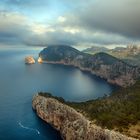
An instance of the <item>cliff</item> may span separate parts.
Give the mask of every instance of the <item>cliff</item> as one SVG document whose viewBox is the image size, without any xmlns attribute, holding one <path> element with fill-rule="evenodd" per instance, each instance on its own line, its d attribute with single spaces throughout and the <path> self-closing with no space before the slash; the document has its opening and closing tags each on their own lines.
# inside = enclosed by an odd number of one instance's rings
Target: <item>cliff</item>
<svg viewBox="0 0 140 140">
<path fill-rule="evenodd" d="M 100 77 L 105 79 L 109 82 L 120 86 L 125 87 L 132 85 L 135 83 L 140 74 L 140 69 L 137 67 L 132 66 L 112 56 L 105 53 L 98 53 L 94 55 L 87 54 L 79 51 L 69 46 L 59 45 L 52 45 L 54 46 L 49 46 L 41 51 L 39 55 L 39 59 L 41 59 L 41 62 L 54 63 L 60 64 L 71 65 L 79 68 L 82 70 L 88 71 Z"/>
<path fill-rule="evenodd" d="M 49 97 L 45 97 L 40 95 L 37 95 L 33 97 L 32 106 L 33 108 L 36 112 L 39 117 L 45 121 L 50 124 L 61 133 L 62 138 L 65 140 L 134 140 L 134 138 L 130 138 L 119 133 L 105 129 L 103 129 L 93 124 L 83 116 L 75 110 L 72 108 L 62 103 L 55 99 L 48 96 Z"/>
<path fill-rule="evenodd" d="M 77 110 L 80 110 L 82 114 L 88 116 L 88 118 L 98 125 L 105 127 L 112 130 L 118 131 L 126 135 L 140 139 L 140 80 L 138 80 L 133 86 L 125 88 L 121 88 L 117 90 L 112 92 L 110 96 L 103 97 L 98 99 L 79 103 L 73 102 L 65 102 L 65 104 L 67 104 Z M 47 94 L 42 94 L 45 95 Z"/>
<path fill-rule="evenodd" d="M 88 48 L 82 51 L 83 52 L 90 54 L 95 54 L 99 52 L 104 52 L 109 54 L 117 58 L 121 59 L 127 63 L 132 65 L 135 66 L 139 66 L 140 68 L 140 45 L 136 45 L 132 44 L 130 45 L 129 45 L 126 47 L 117 47 L 113 49 L 108 49 L 104 47 L 100 46 L 93 46 L 90 48 Z"/>
</svg>

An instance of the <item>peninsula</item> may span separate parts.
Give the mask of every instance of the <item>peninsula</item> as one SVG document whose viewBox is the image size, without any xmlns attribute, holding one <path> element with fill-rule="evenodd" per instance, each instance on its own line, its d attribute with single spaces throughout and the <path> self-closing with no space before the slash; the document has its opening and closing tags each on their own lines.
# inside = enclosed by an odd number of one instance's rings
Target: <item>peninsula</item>
<svg viewBox="0 0 140 140">
<path fill-rule="evenodd" d="M 63 100 L 60 98 L 58 98 L 56 99 L 49 94 L 45 94 L 39 93 L 33 97 L 32 107 L 36 112 L 39 117 L 59 131 L 61 135 L 64 140 L 135 140 L 135 138 L 131 138 L 114 131 L 111 131 L 107 129 L 103 129 L 100 127 L 94 124 L 83 116 L 82 114 L 77 112 L 77 111 L 63 103 L 62 104 Z"/>
</svg>

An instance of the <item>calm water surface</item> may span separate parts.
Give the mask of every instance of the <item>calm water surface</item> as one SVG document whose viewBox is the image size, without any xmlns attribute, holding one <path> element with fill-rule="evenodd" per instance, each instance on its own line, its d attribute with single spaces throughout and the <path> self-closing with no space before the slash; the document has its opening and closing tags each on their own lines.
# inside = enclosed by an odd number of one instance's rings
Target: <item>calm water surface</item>
<svg viewBox="0 0 140 140">
<path fill-rule="evenodd" d="M 59 133 L 55 131 L 55 130 L 38 118 L 32 110 L 31 103 L 33 95 L 39 91 L 44 91 L 51 92 L 53 95 L 60 96 L 67 100 L 74 101 L 83 101 L 100 97 L 104 96 L 104 94 L 110 94 L 115 87 L 109 84 L 105 81 L 90 74 L 86 72 L 82 72 L 78 69 L 67 66 L 47 64 L 39 64 L 37 63 L 33 65 L 24 65 L 24 58 L 29 55 L 33 55 L 36 59 L 38 56 L 38 54 L 41 49 L 34 49 L 30 48 L 30 49 L 25 48 L 23 49 L 19 48 L 19 49 L 13 48 L 15 49 L 0 49 L 0 140 L 32 140 L 30 139 L 37 140 L 59 140 L 60 138 Z"/>
</svg>

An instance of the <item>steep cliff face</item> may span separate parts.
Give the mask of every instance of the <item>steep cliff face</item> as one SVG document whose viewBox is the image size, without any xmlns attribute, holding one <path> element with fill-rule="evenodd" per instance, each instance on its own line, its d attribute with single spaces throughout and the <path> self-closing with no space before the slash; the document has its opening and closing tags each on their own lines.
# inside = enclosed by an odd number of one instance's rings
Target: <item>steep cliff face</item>
<svg viewBox="0 0 140 140">
<path fill-rule="evenodd" d="M 61 133 L 62 138 L 65 140 L 136 140 L 132 138 L 130 138 L 128 137 L 116 132 L 105 129 L 105 130 L 95 125 L 94 125 L 83 116 L 72 108 L 59 102 L 59 101 L 53 98 L 40 96 L 41 95 L 37 95 L 33 97 L 32 106 L 33 108 L 36 112 L 39 117 L 45 121 L 50 124 Z"/>
<path fill-rule="evenodd" d="M 119 86 L 126 87 L 134 84 L 137 78 L 139 77 L 140 73 L 140 69 L 136 67 L 131 66 L 116 58 L 109 55 L 105 53 L 100 53 L 93 55 L 86 54 L 75 49 L 71 47 L 62 45 L 58 46 L 57 45 L 55 46 L 49 46 L 40 52 L 39 57 L 42 61 L 42 62 L 53 63 L 69 65 L 72 65 L 78 67 L 82 70 L 90 71 L 92 73 L 96 75 L 106 79 L 108 82 L 119 85 Z"/>
</svg>

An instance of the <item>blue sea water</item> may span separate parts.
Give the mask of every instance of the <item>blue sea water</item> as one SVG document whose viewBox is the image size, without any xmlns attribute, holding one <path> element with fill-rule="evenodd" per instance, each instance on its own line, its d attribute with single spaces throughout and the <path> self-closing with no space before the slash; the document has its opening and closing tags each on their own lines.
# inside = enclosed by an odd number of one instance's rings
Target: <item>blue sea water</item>
<svg viewBox="0 0 140 140">
<path fill-rule="evenodd" d="M 32 140 L 30 139 L 37 140 L 57 140 L 61 139 L 59 133 L 53 129 L 50 125 L 47 124 L 37 117 L 32 108 L 32 99 L 33 95 L 40 91 L 46 91 L 51 93 L 56 96 L 60 96 L 67 100 L 72 101 L 78 101 L 78 102 L 96 98 L 104 96 L 106 94 L 110 94 L 115 88 L 114 86 L 109 84 L 104 80 L 92 75 L 87 72 L 83 72 L 76 68 L 68 66 L 47 64 L 38 64 L 38 63 L 31 65 L 24 65 L 24 58 L 29 55 L 33 56 L 37 59 L 39 53 L 42 48 L 38 49 L 30 48 L 12 48 L 10 49 L 0 49 L 0 140 Z"/>
</svg>

